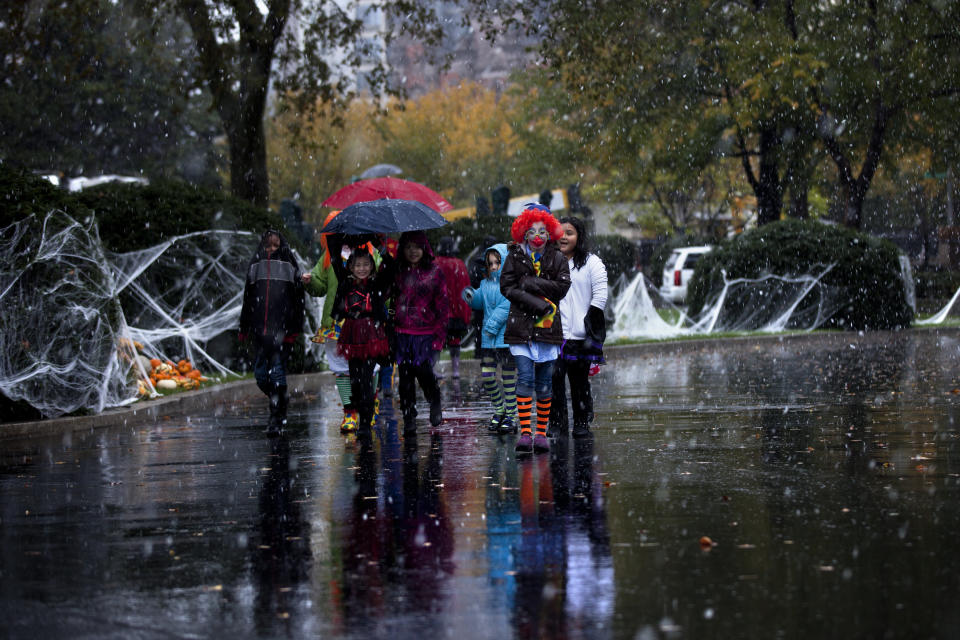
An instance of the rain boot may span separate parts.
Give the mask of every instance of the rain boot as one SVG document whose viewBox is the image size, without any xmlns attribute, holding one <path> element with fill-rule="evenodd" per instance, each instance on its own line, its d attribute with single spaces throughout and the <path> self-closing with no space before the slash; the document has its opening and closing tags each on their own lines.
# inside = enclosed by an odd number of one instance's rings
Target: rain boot
<svg viewBox="0 0 960 640">
<path fill-rule="evenodd" d="M 282 426 L 280 415 L 280 399 L 279 388 L 275 388 L 269 397 L 269 407 L 270 415 L 267 427 L 266 433 L 271 436 L 276 436 L 280 434 Z"/>
<path fill-rule="evenodd" d="M 357 434 L 358 438 L 365 438 L 370 436 L 372 432 L 371 424 L 373 421 L 373 414 L 372 407 L 362 407 L 358 413 L 358 419 Z"/>
<path fill-rule="evenodd" d="M 550 414 L 548 424 L 547 435 L 552 438 L 567 435 L 569 428 L 569 418 L 565 401 L 563 402 L 558 402 L 555 394 Z"/>
<path fill-rule="evenodd" d="M 574 438 L 585 438 L 589 437 L 591 433 L 590 428 L 590 423 L 588 422 L 575 421 L 572 434 Z"/>
<path fill-rule="evenodd" d="M 279 435 L 282 431 L 286 424 L 287 406 L 288 402 L 286 385 L 276 385 L 274 391 L 270 396 L 270 418 L 267 431 L 268 435 Z"/>
<path fill-rule="evenodd" d="M 356 431 L 358 419 L 357 418 L 357 413 L 351 408 L 345 408 L 342 421 L 340 427 L 340 433 L 347 434 Z"/>
<path fill-rule="evenodd" d="M 431 401 L 430 404 L 430 423 L 432 427 L 438 427 L 443 421 L 442 409 L 441 404 L 441 399 L 438 392 Z"/>
</svg>

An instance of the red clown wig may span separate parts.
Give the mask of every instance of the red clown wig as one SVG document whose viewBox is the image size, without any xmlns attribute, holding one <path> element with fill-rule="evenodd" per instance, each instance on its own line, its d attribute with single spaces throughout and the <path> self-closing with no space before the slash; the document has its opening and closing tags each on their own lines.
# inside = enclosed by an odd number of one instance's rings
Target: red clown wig
<svg viewBox="0 0 960 640">
<path fill-rule="evenodd" d="M 552 214 L 549 208 L 543 205 L 536 203 L 527 203 L 522 212 L 514 222 L 511 228 L 511 235 L 514 241 L 519 244 L 523 242 L 526 233 L 535 222 L 543 222 L 550 235 L 550 239 L 556 241 L 563 235 L 563 229 L 560 223 Z"/>
</svg>

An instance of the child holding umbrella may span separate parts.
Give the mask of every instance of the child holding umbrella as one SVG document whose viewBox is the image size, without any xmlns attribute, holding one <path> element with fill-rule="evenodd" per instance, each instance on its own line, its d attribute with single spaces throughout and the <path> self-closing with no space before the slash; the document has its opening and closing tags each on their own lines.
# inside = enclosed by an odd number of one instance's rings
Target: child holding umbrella
<svg viewBox="0 0 960 640">
<path fill-rule="evenodd" d="M 504 338 L 515 360 L 518 374 L 517 404 L 521 433 L 515 448 L 518 453 L 550 451 L 546 433 L 551 408 L 553 367 L 563 341 L 563 334 L 558 307 L 570 286 L 570 274 L 567 259 L 558 251 L 556 242 L 563 234 L 562 227 L 546 206 L 529 202 L 510 228 L 513 242 L 509 245 L 500 280 L 501 293 L 511 302 Z M 534 391 L 537 398 L 536 437 L 532 435 L 531 418 Z"/>
<path fill-rule="evenodd" d="M 352 234 L 391 233 L 403 229 L 399 244 L 395 276 L 391 290 L 393 320 L 392 325 L 395 338 L 395 357 L 399 372 L 398 388 L 405 434 L 416 434 L 416 382 L 420 383 L 421 388 L 430 405 L 430 423 L 437 427 L 443 420 L 439 386 L 433 370 L 436 355 L 443 348 L 449 314 L 449 305 L 443 273 L 433 260 L 434 256 L 423 231 L 409 231 L 413 229 L 435 228 L 446 224 L 446 220 L 430 207 L 420 202 L 398 199 L 382 199 L 368 202 L 358 202 L 349 206 L 323 228 L 323 232 Z"/>
<path fill-rule="evenodd" d="M 337 347 L 337 354 L 347 361 L 351 386 L 351 400 L 358 413 L 357 435 L 362 438 L 369 437 L 375 409 L 374 369 L 379 362 L 384 364 L 389 360 L 390 348 L 386 333 L 386 302 L 394 277 L 393 260 L 388 254 L 383 256 L 379 267 L 366 246 L 367 237 L 353 242 L 346 264 L 336 259 L 331 261 L 338 283 L 332 316 L 343 321 Z M 339 256 L 345 243 L 344 235 L 332 234 L 327 241 L 330 252 L 335 256 Z"/>
</svg>

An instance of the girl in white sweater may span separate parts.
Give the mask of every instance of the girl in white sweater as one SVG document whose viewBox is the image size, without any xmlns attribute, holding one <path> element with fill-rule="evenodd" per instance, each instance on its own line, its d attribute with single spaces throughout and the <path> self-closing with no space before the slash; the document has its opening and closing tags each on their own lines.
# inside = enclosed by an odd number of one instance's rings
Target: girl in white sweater
<svg viewBox="0 0 960 640">
<path fill-rule="evenodd" d="M 569 425 L 566 397 L 566 379 L 569 378 L 573 415 L 573 437 L 588 437 L 594 416 L 592 395 L 589 377 L 591 367 L 604 363 L 602 348 L 605 337 L 604 311 L 608 293 L 606 268 L 598 255 L 589 252 L 584 222 L 579 218 L 569 217 L 561 219 L 564 234 L 558 242 L 560 251 L 568 260 L 572 285 L 559 305 L 564 342 L 553 373 L 553 400 L 550 419 L 550 435 L 566 435 Z"/>
</svg>

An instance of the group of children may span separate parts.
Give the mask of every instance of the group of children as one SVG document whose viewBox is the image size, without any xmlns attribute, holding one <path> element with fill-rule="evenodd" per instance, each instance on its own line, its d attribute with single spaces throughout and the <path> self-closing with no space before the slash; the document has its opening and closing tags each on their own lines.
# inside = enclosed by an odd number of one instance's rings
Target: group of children
<svg viewBox="0 0 960 640">
<path fill-rule="evenodd" d="M 587 436 L 594 415 L 589 373 L 603 362 L 604 316 L 607 294 L 606 272 L 601 259 L 588 251 L 584 224 L 577 218 L 556 219 L 546 206 L 530 203 L 511 226 L 511 244 L 495 243 L 484 251 L 486 277 L 474 288 L 460 260 L 443 265 L 443 257 L 435 257 L 423 232 L 403 233 L 394 257 L 382 238 L 329 236 L 324 259 L 309 273 L 300 274 L 279 233 L 267 232 L 249 269 L 241 322 L 241 336 L 255 336 L 259 347 L 254 370 L 258 385 L 271 399 L 270 430 L 278 430 L 285 421 L 286 391 L 284 364 L 289 345 L 302 324 L 284 314 L 280 297 L 301 284 L 313 295 L 327 295 L 319 336 L 326 340 L 327 360 L 336 377 L 346 414 L 340 429 L 368 436 L 375 414 L 376 366 L 389 373 L 394 362 L 399 370 L 398 389 L 405 434 L 416 433 L 416 383 L 430 405 L 430 425 L 437 426 L 443 421 L 440 390 L 434 371 L 435 358 L 446 343 L 451 348 L 453 374 L 458 376 L 458 342 L 470 319 L 469 308 L 483 313 L 479 344 L 482 387 L 494 406 L 488 430 L 501 433 L 520 431 L 515 450 L 520 453 L 549 451 L 548 430 L 565 433 L 568 426 L 565 386 L 570 379 L 575 437 Z"/>
</svg>

